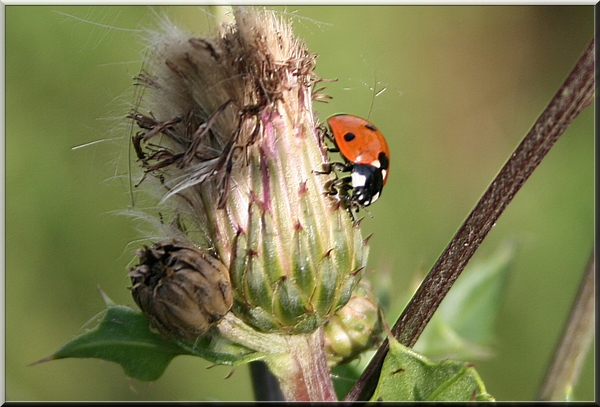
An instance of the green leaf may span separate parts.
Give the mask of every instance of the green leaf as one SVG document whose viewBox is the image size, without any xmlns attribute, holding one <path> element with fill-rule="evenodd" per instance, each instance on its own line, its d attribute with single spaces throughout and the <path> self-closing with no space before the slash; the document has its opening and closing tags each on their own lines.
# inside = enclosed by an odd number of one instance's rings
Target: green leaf
<svg viewBox="0 0 600 407">
<path fill-rule="evenodd" d="M 390 348 L 383 365 L 378 385 L 371 401 L 495 401 L 486 391 L 484 385 L 473 366 L 467 363 L 447 360 L 437 363 L 433 362 L 389 337 Z"/>
<path fill-rule="evenodd" d="M 97 358 L 118 363 L 123 367 L 126 375 L 143 381 L 153 381 L 160 377 L 174 357 L 186 353 L 186 351 L 157 334 L 150 331 L 148 321 L 143 314 L 128 307 L 117 305 L 112 305 L 99 314 L 100 318 L 97 325 L 83 333 L 74 337 L 52 355 L 50 359 L 59 359 L 72 357 L 83 358 Z"/>
<path fill-rule="evenodd" d="M 202 357 L 216 364 L 237 365 L 261 358 L 264 355 L 232 342 L 220 336 L 214 327 L 205 336 L 193 341 L 184 341 L 166 338 L 158 333 L 152 331 L 148 320 L 142 313 L 125 306 L 115 305 L 105 297 L 107 308 L 89 321 L 86 325 L 96 325 L 82 333 L 72 338 L 52 355 L 35 363 L 39 363 L 55 359 L 72 358 L 96 358 L 116 362 L 122 366 L 126 375 L 144 381 L 153 381 L 158 379 L 164 372 L 171 361 L 175 356 L 184 354 Z"/>
<path fill-rule="evenodd" d="M 503 245 L 487 260 L 469 265 L 458 279 L 427 326 L 416 345 L 415 350 L 435 359 L 451 358 L 464 360 L 483 359 L 489 358 L 492 354 L 491 346 L 493 343 L 495 322 L 501 303 L 502 297 L 515 257 L 516 246 L 512 241 Z"/>
</svg>

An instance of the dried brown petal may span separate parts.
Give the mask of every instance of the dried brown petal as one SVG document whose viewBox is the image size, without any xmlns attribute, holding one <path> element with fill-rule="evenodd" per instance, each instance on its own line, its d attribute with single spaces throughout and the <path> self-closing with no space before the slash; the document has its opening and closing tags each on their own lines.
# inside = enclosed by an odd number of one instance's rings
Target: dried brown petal
<svg viewBox="0 0 600 407">
<path fill-rule="evenodd" d="M 233 295 L 228 271 L 222 263 L 205 250 L 175 241 L 156 243 L 137 251 L 140 260 L 139 264 L 132 268 L 130 275 L 133 284 L 131 288 L 134 301 L 164 335 L 191 338 L 203 335 L 212 326 L 221 320 L 230 309 L 233 302 Z"/>
</svg>

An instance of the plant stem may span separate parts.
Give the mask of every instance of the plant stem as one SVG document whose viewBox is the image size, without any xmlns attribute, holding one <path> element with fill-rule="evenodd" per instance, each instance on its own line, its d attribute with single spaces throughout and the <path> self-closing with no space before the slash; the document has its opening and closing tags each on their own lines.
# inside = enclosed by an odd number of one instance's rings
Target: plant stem
<svg viewBox="0 0 600 407">
<path fill-rule="evenodd" d="M 578 378 L 584 360 L 594 336 L 595 318 L 594 271 L 595 262 L 593 250 L 580 284 L 579 289 L 559 343 L 557 347 L 538 396 L 538 401 L 568 401 L 566 400 Z"/>
<path fill-rule="evenodd" d="M 279 378 L 282 392 L 287 401 L 337 401 L 337 397 L 332 383 L 324 349 L 323 338 L 323 329 L 321 326 L 317 331 L 307 334 L 288 335 L 285 339 L 287 344 L 288 353 L 267 358 L 266 361 L 273 374 Z"/>
<path fill-rule="evenodd" d="M 397 340 L 408 347 L 412 347 L 447 293 L 481 243 L 512 199 L 575 117 L 586 107 L 592 103 L 594 95 L 594 40 L 592 40 L 571 73 L 532 128 L 511 156 L 465 221 L 425 279 L 393 327 L 392 332 Z M 346 397 L 345 401 L 368 400 L 374 392 L 389 345 L 387 339 L 382 344 L 361 376 Z"/>
<path fill-rule="evenodd" d="M 270 371 L 265 363 L 259 360 L 250 362 L 250 368 L 252 383 L 256 401 L 285 401 L 279 385 L 279 381 L 277 379 Z"/>
</svg>

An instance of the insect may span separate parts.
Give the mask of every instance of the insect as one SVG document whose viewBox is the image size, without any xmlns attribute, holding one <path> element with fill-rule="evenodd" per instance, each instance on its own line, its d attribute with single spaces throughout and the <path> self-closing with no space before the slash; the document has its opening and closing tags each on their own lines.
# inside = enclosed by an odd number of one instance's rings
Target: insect
<svg viewBox="0 0 600 407">
<path fill-rule="evenodd" d="M 329 117 L 327 121 L 330 131 L 327 135 L 336 146 L 328 151 L 339 151 L 345 163 L 333 162 L 325 165 L 325 173 L 329 173 L 334 169 L 341 172 L 350 172 L 349 176 L 333 180 L 329 186 L 329 194 L 333 195 L 338 194 L 338 188 L 342 192 L 340 196 L 349 201 L 352 208 L 368 207 L 380 197 L 383 187 L 386 184 L 389 172 L 390 154 L 388 145 L 382 133 L 370 122 L 357 116 L 346 114 L 340 114 Z M 352 188 L 352 195 L 347 193 Z"/>
</svg>

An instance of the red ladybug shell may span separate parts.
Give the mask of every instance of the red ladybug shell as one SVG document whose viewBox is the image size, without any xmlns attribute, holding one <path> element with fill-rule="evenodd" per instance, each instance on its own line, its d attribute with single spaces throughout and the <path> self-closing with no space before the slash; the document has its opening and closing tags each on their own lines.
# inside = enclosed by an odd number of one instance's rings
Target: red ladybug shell
<svg viewBox="0 0 600 407">
<path fill-rule="evenodd" d="M 388 145 L 382 133 L 370 122 L 360 117 L 348 114 L 338 114 L 327 119 L 327 122 L 333 134 L 334 142 L 341 154 L 349 163 L 369 165 L 382 169 L 383 177 L 383 186 L 386 183 L 389 172 L 389 162 L 390 154 Z"/>
</svg>

